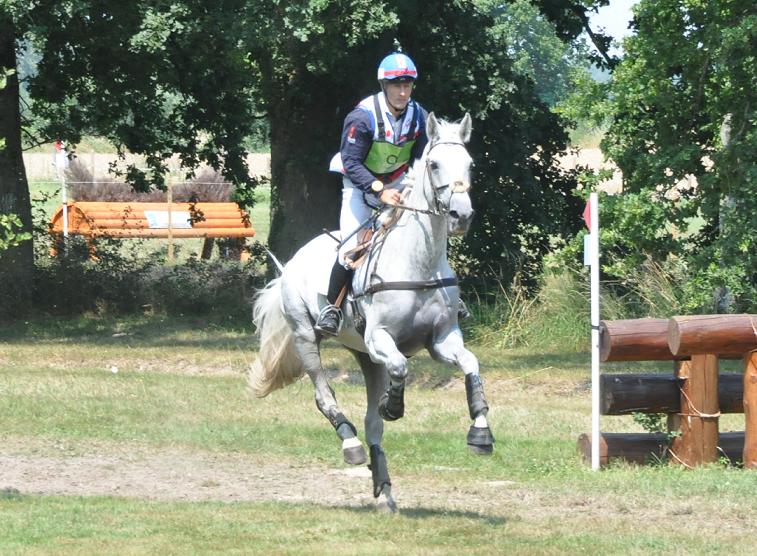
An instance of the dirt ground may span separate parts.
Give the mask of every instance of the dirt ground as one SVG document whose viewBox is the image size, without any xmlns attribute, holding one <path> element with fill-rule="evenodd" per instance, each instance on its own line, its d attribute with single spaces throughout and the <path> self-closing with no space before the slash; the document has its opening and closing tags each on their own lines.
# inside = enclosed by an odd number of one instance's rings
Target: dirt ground
<svg viewBox="0 0 757 556">
<path fill-rule="evenodd" d="M 274 502 L 303 503 L 336 508 L 385 508 L 372 497 L 370 472 L 365 465 L 352 467 L 344 465 L 336 468 L 269 461 L 252 454 L 207 452 L 182 448 L 159 448 L 128 444 L 86 442 L 45 444 L 34 438 L 1 438 L 0 443 L 0 496 L 37 495 L 109 496 L 159 501 Z M 692 534 L 729 533 L 739 535 L 753 533 L 753 519 L 749 513 L 732 508 L 718 519 L 713 518 L 723 510 L 714 500 L 690 495 L 670 498 L 658 507 L 643 496 L 616 497 L 604 493 L 554 492 L 529 484 L 506 480 L 482 481 L 439 480 L 452 469 L 440 466 L 422 478 L 392 474 L 394 493 L 400 512 L 429 509 L 438 512 L 481 517 L 494 522 L 526 522 L 537 528 L 547 524 L 568 528 L 583 527 L 589 522 L 666 524 L 672 515 L 709 516 L 707 520 L 693 519 L 682 527 Z"/>
<path fill-rule="evenodd" d="M 0 491 L 23 494 L 88 496 L 97 495 L 168 501 L 275 502 L 308 503 L 337 507 L 354 507 L 373 506 L 371 474 L 366 465 L 331 468 L 324 466 L 304 466 L 286 462 L 276 463 L 248 454 L 216 453 L 180 448 L 159 448 L 125 444 L 112 444 L 88 442 L 44 444 L 39 439 L 19 438 L 3 438 L 0 447 Z M 416 478 L 393 475 L 393 490 L 401 507 L 431 506 L 452 511 L 480 512 L 496 516 L 498 506 L 512 510 L 512 501 L 535 503 L 534 495 L 512 481 L 490 481 L 475 485 L 453 485 L 449 491 L 440 491 L 437 479 L 432 484 Z M 450 469 L 439 467 L 440 474 Z"/>
</svg>

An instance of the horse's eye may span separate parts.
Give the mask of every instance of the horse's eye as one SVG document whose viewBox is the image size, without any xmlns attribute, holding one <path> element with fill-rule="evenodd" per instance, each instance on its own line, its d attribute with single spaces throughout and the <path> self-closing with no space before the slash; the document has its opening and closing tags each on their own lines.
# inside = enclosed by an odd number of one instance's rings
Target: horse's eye
<svg viewBox="0 0 757 556">
<path fill-rule="evenodd" d="M 436 170 L 439 168 L 439 164 L 436 162 L 432 161 L 431 163 L 430 161 L 430 167 L 432 170 Z"/>
</svg>

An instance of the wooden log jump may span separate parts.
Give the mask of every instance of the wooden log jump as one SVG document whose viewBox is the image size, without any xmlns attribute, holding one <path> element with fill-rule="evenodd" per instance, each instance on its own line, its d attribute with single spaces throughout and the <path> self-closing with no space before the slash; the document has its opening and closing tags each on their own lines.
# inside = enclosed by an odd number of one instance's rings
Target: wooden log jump
<svg viewBox="0 0 757 556">
<path fill-rule="evenodd" d="M 757 315 L 701 315 L 664 319 L 641 319 L 600 322 L 600 353 L 602 361 L 674 361 L 674 375 L 600 375 L 601 414 L 660 413 L 668 414 L 669 429 L 674 435 L 636 433 L 632 434 L 603 434 L 601 442 L 601 461 L 618 458 L 640 463 L 669 454 L 671 461 L 691 467 L 715 461 L 724 454 L 732 461 L 743 461 L 746 468 L 757 468 Z M 745 432 L 719 434 L 718 424 L 721 413 L 741 413 L 745 414 Z M 744 374 L 719 374 L 719 358 L 743 358 Z M 589 459 L 591 438 L 583 434 L 579 439 L 579 452 Z"/>
<path fill-rule="evenodd" d="M 645 374 L 601 374 L 600 379 L 601 402 L 600 407 L 602 415 L 629 415 L 635 413 L 661 413 L 672 414 L 681 412 L 681 387 L 685 381 L 683 378 L 671 375 Z M 742 375 L 737 373 L 719 374 L 718 387 L 718 402 L 721 413 L 743 413 L 744 380 Z"/>
<path fill-rule="evenodd" d="M 667 435 L 662 433 L 600 433 L 600 463 L 604 465 L 618 460 L 641 465 L 663 461 L 667 456 L 670 443 Z M 719 434 L 718 447 L 718 457 L 725 457 L 732 463 L 742 462 L 745 437 L 745 432 L 728 432 Z M 578 451 L 585 461 L 591 461 L 591 435 L 581 434 L 578 440 Z"/>
<path fill-rule="evenodd" d="M 243 248 L 245 238 L 254 237 L 255 233 L 247 213 L 234 202 L 165 203 L 161 202 L 77 202 L 68 204 L 68 233 L 88 237 L 91 256 L 95 254 L 93 240 L 102 237 L 135 238 L 205 238 L 201 257 L 209 259 L 215 238 L 234 238 L 242 260 L 248 256 Z M 56 237 L 54 244 L 58 245 L 63 233 L 63 207 L 58 207 L 49 224 L 50 233 Z M 56 254 L 58 248 L 54 247 L 52 255 Z"/>
<path fill-rule="evenodd" d="M 675 356 L 670 351 L 667 340 L 668 320 L 664 319 L 645 318 L 641 319 L 606 321 L 600 321 L 600 357 L 602 362 L 619 361 L 653 361 L 674 360 Z"/>
</svg>

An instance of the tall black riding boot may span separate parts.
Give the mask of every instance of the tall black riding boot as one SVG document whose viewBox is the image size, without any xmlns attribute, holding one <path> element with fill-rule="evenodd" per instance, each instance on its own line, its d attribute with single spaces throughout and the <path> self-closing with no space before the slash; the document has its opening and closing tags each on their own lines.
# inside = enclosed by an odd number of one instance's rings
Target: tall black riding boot
<svg viewBox="0 0 757 556">
<path fill-rule="evenodd" d="M 337 299 L 342 288 L 352 272 L 340 264 L 338 258 L 332 267 L 327 295 L 327 299 L 329 304 L 322 309 L 315 325 L 315 329 L 320 332 L 331 335 L 337 335 L 341 326 L 342 318 L 342 314 L 341 310 L 336 304 Z"/>
</svg>

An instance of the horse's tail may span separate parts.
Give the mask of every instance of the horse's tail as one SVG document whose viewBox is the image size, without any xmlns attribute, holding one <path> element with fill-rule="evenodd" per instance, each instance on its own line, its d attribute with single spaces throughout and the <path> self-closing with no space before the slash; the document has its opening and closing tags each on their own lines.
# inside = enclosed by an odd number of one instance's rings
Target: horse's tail
<svg viewBox="0 0 757 556">
<path fill-rule="evenodd" d="M 259 353 L 248 372 L 248 383 L 256 397 L 263 397 L 276 390 L 294 382 L 303 374 L 304 368 L 294 348 L 294 336 L 282 310 L 281 299 L 281 276 L 272 281 L 256 295 L 253 313 L 253 319 L 260 341 Z"/>
</svg>

